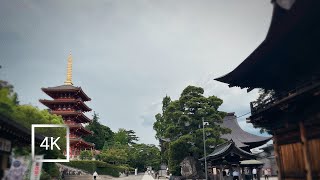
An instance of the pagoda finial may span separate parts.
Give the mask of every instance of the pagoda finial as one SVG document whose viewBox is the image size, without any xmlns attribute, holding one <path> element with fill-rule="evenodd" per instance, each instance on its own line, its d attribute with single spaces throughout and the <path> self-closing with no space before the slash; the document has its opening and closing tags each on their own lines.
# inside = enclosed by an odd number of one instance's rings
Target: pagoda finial
<svg viewBox="0 0 320 180">
<path fill-rule="evenodd" d="M 68 57 L 67 70 L 67 77 L 65 82 L 63 83 L 66 85 L 73 85 L 72 80 L 72 59 L 71 50 L 70 53 Z"/>
</svg>

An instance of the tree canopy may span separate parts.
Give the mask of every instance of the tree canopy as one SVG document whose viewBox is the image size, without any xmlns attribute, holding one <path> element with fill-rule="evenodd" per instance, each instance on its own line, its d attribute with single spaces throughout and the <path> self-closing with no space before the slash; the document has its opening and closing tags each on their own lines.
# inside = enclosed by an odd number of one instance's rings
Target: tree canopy
<svg viewBox="0 0 320 180">
<path fill-rule="evenodd" d="M 114 134 L 114 142 L 118 142 L 122 145 L 131 145 L 136 144 L 136 143 L 139 139 L 136 135 L 134 131 L 132 130 L 128 130 L 121 128 Z"/>
<path fill-rule="evenodd" d="M 99 122 L 99 118 L 98 114 L 94 113 L 92 121 L 89 125 L 86 126 L 86 128 L 94 133 L 93 135 L 84 136 L 84 140 L 91 142 L 95 144 L 95 149 L 100 150 L 102 150 L 105 143 L 105 142 L 109 142 L 112 141 L 114 132 L 113 134 L 112 130 L 107 126 L 103 125 Z"/>
<path fill-rule="evenodd" d="M 187 156 L 192 156 L 196 158 L 201 158 L 203 155 L 203 147 L 202 120 L 209 123 L 205 128 L 206 135 L 206 147 L 209 151 L 209 147 L 215 146 L 225 141 L 219 137 L 223 134 L 230 133 L 231 130 L 220 126 L 226 113 L 218 110 L 223 102 L 222 100 L 215 96 L 205 97 L 203 87 L 187 86 L 182 92 L 179 99 L 172 101 L 169 96 L 164 97 L 162 103 L 162 113 L 155 115 L 156 121 L 153 126 L 153 127 L 156 132 L 156 138 L 160 140 L 162 158 L 164 162 L 169 164 L 169 168 L 173 174 L 179 175 L 180 171 L 179 163 Z"/>
<path fill-rule="evenodd" d="M 130 153 L 128 158 L 129 164 L 131 167 L 138 168 L 138 170 L 143 170 L 146 168 L 144 167 L 150 166 L 154 168 L 155 170 L 159 169 L 160 165 L 160 161 L 161 157 L 160 156 L 160 152 L 159 148 L 154 145 L 142 144 L 134 144 L 133 146 L 129 148 Z"/>
</svg>

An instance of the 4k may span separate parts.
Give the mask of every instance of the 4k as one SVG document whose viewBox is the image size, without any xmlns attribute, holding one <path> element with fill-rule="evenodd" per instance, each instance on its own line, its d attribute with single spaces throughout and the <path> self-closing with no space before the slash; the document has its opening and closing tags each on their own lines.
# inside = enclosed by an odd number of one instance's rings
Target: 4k
<svg viewBox="0 0 320 180">
<path fill-rule="evenodd" d="M 61 150 L 59 146 L 56 144 L 57 142 L 60 138 L 61 137 L 57 137 L 55 140 L 54 137 L 45 137 L 41 144 L 40 145 L 41 148 L 46 148 L 46 150 L 48 150 L 50 146 L 50 150 L 54 150 L 53 149 L 55 145 L 57 149 L 60 150 Z"/>
</svg>

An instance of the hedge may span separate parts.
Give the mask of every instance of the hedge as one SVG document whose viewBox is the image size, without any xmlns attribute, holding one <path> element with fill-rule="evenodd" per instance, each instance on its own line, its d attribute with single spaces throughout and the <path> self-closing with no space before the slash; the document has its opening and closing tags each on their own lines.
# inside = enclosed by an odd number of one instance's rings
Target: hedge
<svg viewBox="0 0 320 180">
<path fill-rule="evenodd" d="M 64 165 L 72 167 L 86 171 L 92 174 L 96 170 L 98 174 L 103 175 L 109 175 L 115 177 L 119 177 L 120 174 L 118 173 L 123 172 L 126 170 L 130 170 L 133 169 L 126 166 L 118 166 L 109 164 L 105 162 L 100 161 L 86 160 L 82 160 L 80 161 L 71 161 L 67 163 L 63 163 Z"/>
</svg>

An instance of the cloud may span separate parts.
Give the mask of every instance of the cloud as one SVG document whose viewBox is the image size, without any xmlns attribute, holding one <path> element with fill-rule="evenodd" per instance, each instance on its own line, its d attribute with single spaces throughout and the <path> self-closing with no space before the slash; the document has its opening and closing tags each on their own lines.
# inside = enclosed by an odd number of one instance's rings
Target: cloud
<svg viewBox="0 0 320 180">
<path fill-rule="evenodd" d="M 162 102 L 160 101 L 156 102 L 155 102 L 151 104 L 152 105 L 146 107 L 146 109 L 142 115 L 140 115 L 140 117 L 142 120 L 142 125 L 145 127 L 153 127 L 153 123 L 155 122 L 155 115 L 159 113 L 161 113 Z"/>
<path fill-rule="evenodd" d="M 154 115 L 161 112 L 161 100 L 167 94 L 173 99 L 178 98 L 182 90 L 191 83 L 204 87 L 207 95 L 216 95 L 225 101 L 220 109 L 228 112 L 233 111 L 240 115 L 249 111 L 249 102 L 255 97 L 254 93 L 248 94 L 243 90 L 235 88 L 229 88 L 224 84 L 213 81 L 214 78 L 230 71 L 240 63 L 262 42 L 268 30 L 272 12 L 272 4 L 267 1 L 234 0 L 228 1 L 214 1 L 208 0 L 200 1 L 188 0 L 166 1 L 147 0 L 133 1 L 121 1 L 115 0 L 90 2 L 85 0 L 58 0 L 54 1 L 16 0 L 9 0 L 0 5 L 0 63 L 3 67 L 0 72 L 1 77 L 13 84 L 22 103 L 29 103 L 44 108 L 37 100 L 43 98 L 49 98 L 39 88 L 62 85 L 65 79 L 66 59 L 68 54 L 71 49 L 74 59 L 73 78 L 75 86 L 81 86 L 92 99 L 88 105 L 95 111 L 100 114 L 101 122 L 109 126 L 113 131 L 121 127 L 135 130 L 143 143 L 157 143 L 153 135 L 152 125 L 154 121 Z M 214 72 L 214 76 L 208 76 L 209 72 Z"/>
</svg>

